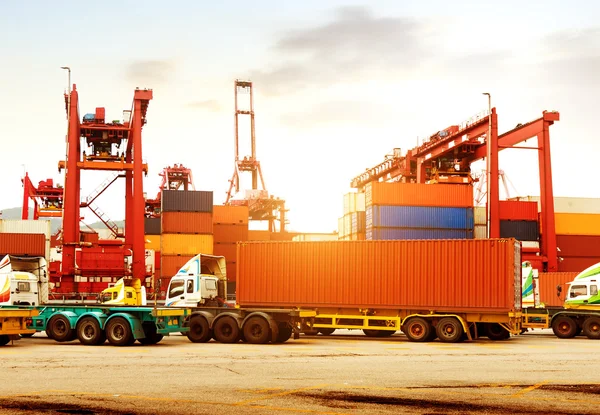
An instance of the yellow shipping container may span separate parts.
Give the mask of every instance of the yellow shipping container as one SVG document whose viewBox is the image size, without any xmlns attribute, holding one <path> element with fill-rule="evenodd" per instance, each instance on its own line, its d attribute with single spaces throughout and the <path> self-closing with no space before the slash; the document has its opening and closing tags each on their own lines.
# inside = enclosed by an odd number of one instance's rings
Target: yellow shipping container
<svg viewBox="0 0 600 415">
<path fill-rule="evenodd" d="M 145 249 L 150 249 L 156 251 L 160 251 L 161 247 L 161 236 L 159 235 L 145 235 Z"/>
<path fill-rule="evenodd" d="M 194 255 L 202 253 L 205 254 L 213 254 L 213 235 L 203 234 L 162 234 L 162 248 L 161 253 L 164 255 Z"/>
<path fill-rule="evenodd" d="M 600 236 L 600 214 L 567 213 L 555 213 L 555 221 L 556 233 L 562 235 L 587 235 Z"/>
</svg>

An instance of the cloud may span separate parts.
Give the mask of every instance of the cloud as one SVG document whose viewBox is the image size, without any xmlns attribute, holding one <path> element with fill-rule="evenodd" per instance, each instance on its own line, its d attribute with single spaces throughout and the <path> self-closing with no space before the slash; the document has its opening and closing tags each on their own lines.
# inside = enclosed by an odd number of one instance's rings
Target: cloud
<svg viewBox="0 0 600 415">
<path fill-rule="evenodd" d="M 213 112 L 217 112 L 221 111 L 221 106 L 217 100 L 203 100 L 201 101 L 196 101 L 188 103 L 187 105 L 189 108 L 198 109 L 202 109 L 207 110 Z"/>
<path fill-rule="evenodd" d="M 176 69 L 175 63 L 169 59 L 163 60 L 140 60 L 130 63 L 127 68 L 126 75 L 126 79 L 140 87 L 153 87 L 157 85 L 167 83 L 173 76 L 173 74 Z"/>
</svg>

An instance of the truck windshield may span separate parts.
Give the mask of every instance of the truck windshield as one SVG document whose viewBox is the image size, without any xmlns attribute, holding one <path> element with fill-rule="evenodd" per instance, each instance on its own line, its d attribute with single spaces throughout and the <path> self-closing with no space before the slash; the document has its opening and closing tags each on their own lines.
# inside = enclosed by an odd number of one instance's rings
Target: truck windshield
<svg viewBox="0 0 600 415">
<path fill-rule="evenodd" d="M 181 295 L 183 295 L 184 291 L 184 281 L 182 280 L 175 280 L 171 282 L 171 284 L 169 292 L 169 298 L 172 298 Z"/>
<path fill-rule="evenodd" d="M 215 280 L 209 279 L 211 280 L 205 280 L 205 286 L 207 290 L 216 290 L 217 288 L 217 284 Z"/>
</svg>

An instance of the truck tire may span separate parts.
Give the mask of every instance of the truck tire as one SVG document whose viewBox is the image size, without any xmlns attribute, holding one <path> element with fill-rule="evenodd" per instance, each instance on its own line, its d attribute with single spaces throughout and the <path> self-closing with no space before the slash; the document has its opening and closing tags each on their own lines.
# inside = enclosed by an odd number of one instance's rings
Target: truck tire
<svg viewBox="0 0 600 415">
<path fill-rule="evenodd" d="M 225 316 L 217 320 L 213 327 L 213 334 L 216 341 L 223 343 L 235 343 L 239 341 L 240 337 L 240 331 L 239 326 L 237 322 L 233 317 L 229 316 Z M 249 342 L 248 338 L 245 339 Z"/>
<path fill-rule="evenodd" d="M 58 342 L 66 342 L 71 341 L 76 339 L 77 335 L 75 330 L 70 327 L 70 322 L 68 318 L 62 315 L 57 315 L 52 317 L 48 323 L 46 329 L 48 336 Z"/>
<path fill-rule="evenodd" d="M 153 345 L 158 343 L 165 337 L 161 334 L 157 333 L 157 329 L 155 323 L 143 323 L 143 329 L 145 337 L 138 340 L 140 344 L 145 345 Z"/>
<path fill-rule="evenodd" d="M 445 317 L 438 322 L 436 326 L 436 332 L 437 336 L 441 342 L 449 343 L 453 343 L 460 342 L 463 338 L 464 330 L 459 320 L 453 317 Z"/>
<path fill-rule="evenodd" d="M 255 316 L 256 317 L 251 317 L 244 323 L 243 330 L 243 335 L 246 341 L 251 344 L 264 344 L 269 342 L 270 338 L 270 328 L 269 324 L 265 319 L 261 317 Z"/>
<path fill-rule="evenodd" d="M 24 334 L 19 335 L 23 338 L 29 338 L 33 337 L 36 333 L 27 333 L 25 334 Z"/>
<path fill-rule="evenodd" d="M 3 346 L 9 343 L 10 341 L 10 337 L 7 335 L 0 335 L 0 346 Z"/>
<path fill-rule="evenodd" d="M 320 333 L 324 336 L 328 336 L 334 333 L 336 329 L 332 328 L 319 328 L 318 331 Z"/>
<path fill-rule="evenodd" d="M 189 340 L 194 343 L 204 343 L 209 341 L 213 337 L 213 333 L 209 326 L 208 321 L 203 317 L 198 315 L 192 317 L 189 324 L 189 330 L 186 334 Z"/>
<path fill-rule="evenodd" d="M 600 318 L 596 317 L 589 317 L 584 321 L 582 329 L 585 336 L 591 339 L 600 339 Z"/>
<path fill-rule="evenodd" d="M 560 338 L 571 338 L 575 337 L 577 330 L 577 323 L 572 318 L 562 315 L 564 316 L 557 316 L 552 322 L 552 329 L 555 335 Z"/>
<path fill-rule="evenodd" d="M 129 322 L 125 318 L 121 317 L 116 317 L 108 321 L 105 329 L 107 338 L 110 343 L 115 346 L 128 346 L 133 344 L 135 340 Z"/>
<path fill-rule="evenodd" d="M 103 344 L 106 340 L 106 336 L 104 332 L 100 327 L 100 325 L 97 320 L 93 317 L 85 317 L 79 321 L 76 328 L 77 337 L 82 344 L 87 345 L 96 345 Z"/>
<path fill-rule="evenodd" d="M 279 331 L 276 339 L 275 343 L 283 343 L 290 339 L 291 335 L 292 335 L 293 331 L 292 327 L 289 324 L 285 323 L 279 323 L 278 326 Z"/>
<path fill-rule="evenodd" d="M 485 335 L 491 340 L 496 341 L 505 340 L 510 338 L 510 333 L 503 327 L 497 323 L 488 323 L 485 327 Z"/>
<path fill-rule="evenodd" d="M 428 341 L 431 335 L 433 328 L 430 323 L 426 320 L 422 318 L 418 317 L 413 317 L 408 320 L 403 326 L 402 330 L 409 340 L 415 342 L 423 342 Z"/>
<path fill-rule="evenodd" d="M 379 330 L 369 329 L 364 329 L 362 330 L 366 337 L 379 337 Z"/>
<path fill-rule="evenodd" d="M 303 334 L 310 336 L 316 336 L 318 333 L 319 332 L 318 329 L 314 328 L 310 329 L 307 329 L 303 330 Z"/>
</svg>

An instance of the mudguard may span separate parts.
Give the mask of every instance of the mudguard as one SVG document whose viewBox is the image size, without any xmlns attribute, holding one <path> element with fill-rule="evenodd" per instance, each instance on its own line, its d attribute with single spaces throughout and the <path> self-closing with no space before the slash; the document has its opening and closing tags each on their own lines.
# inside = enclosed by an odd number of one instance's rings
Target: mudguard
<svg viewBox="0 0 600 415">
<path fill-rule="evenodd" d="M 212 313 L 205 311 L 194 311 L 186 320 L 188 324 L 190 319 L 197 315 L 204 317 L 207 321 L 209 325 L 210 328 L 212 328 L 215 317 Z"/>
<path fill-rule="evenodd" d="M 102 330 L 104 329 L 106 320 L 109 319 L 107 315 L 101 312 L 93 311 L 94 312 L 90 312 L 80 315 L 77 319 L 75 326 L 76 327 L 80 320 L 86 317 L 91 317 L 95 318 L 98 322 Z"/>
</svg>

